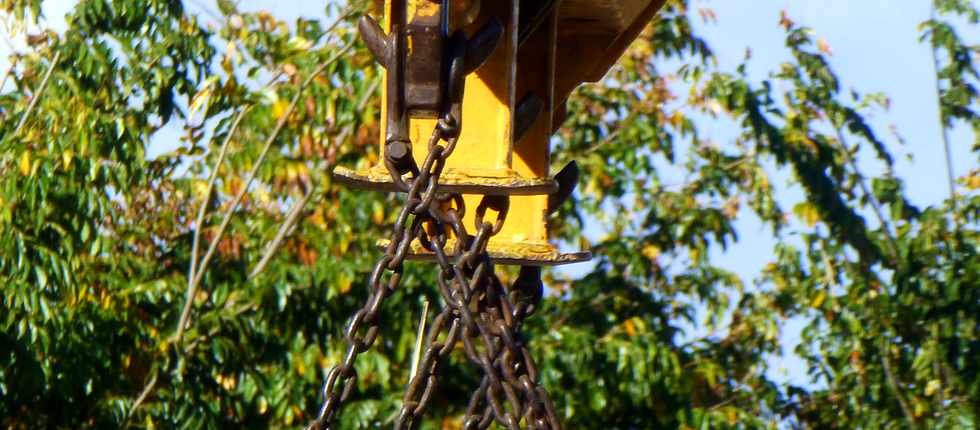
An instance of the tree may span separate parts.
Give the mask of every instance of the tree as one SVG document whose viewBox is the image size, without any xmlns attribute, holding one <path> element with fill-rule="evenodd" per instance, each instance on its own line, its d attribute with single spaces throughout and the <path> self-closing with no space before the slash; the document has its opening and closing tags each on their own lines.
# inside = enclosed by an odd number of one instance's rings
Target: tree
<svg viewBox="0 0 980 430">
<path fill-rule="evenodd" d="M 391 223 L 399 197 L 350 191 L 331 182 L 332 165 L 373 165 L 377 156 L 379 72 L 356 36 L 353 23 L 374 2 L 328 3 L 329 23 L 307 18 L 286 24 L 267 12 L 245 12 L 222 0 L 212 10 L 164 0 L 81 0 L 68 17 L 68 30 L 30 35 L 31 50 L 15 54 L 0 94 L 0 304 L 0 425 L 5 428 L 200 427 L 298 427 L 312 418 L 325 370 L 342 359 L 346 318 L 363 302 L 379 239 Z M 594 270 L 577 280 L 560 271 L 547 273 L 550 294 L 527 328 L 543 377 L 569 428 L 974 428 L 980 409 L 980 307 L 977 217 L 980 212 L 980 169 L 950 181 L 950 196 L 941 207 L 911 205 L 892 167 L 894 146 L 865 120 L 884 98 L 846 91 L 810 30 L 782 17 L 791 58 L 762 82 L 717 66 L 710 42 L 695 32 L 688 1 L 672 1 L 601 84 L 579 88 L 569 102 L 569 118 L 556 139 L 556 165 L 576 159 L 584 172 L 576 201 L 551 218 L 552 227 L 564 241 L 580 242 L 588 225 L 600 225 L 609 234 L 588 245 L 599 257 Z M 432 267 L 414 263 L 385 309 L 384 338 L 358 362 L 359 390 L 341 416 L 342 428 L 375 428 L 391 422 L 406 382 L 423 303 L 440 304 Z M 923 41 L 935 49 L 943 129 L 966 125 L 979 137 L 977 47 L 962 39 L 957 22 L 977 23 L 977 9 L 965 0 L 935 0 L 935 17 L 921 26 Z M 721 268 L 711 253 L 741 239 L 735 220 L 748 214 L 761 218 L 779 242 L 766 269 L 750 281 Z M 783 386 L 767 378 L 767 356 L 779 350 L 779 325 L 791 317 L 809 321 L 799 353 L 809 363 L 813 386 Z M 426 428 L 458 427 L 465 395 L 479 383 L 479 372 L 457 350 L 447 370 Z M 13 23 L 24 25 L 39 19 L 40 0 L 2 2 Z M 729 142 L 713 143 L 702 130 L 705 119 L 734 124 L 741 133 Z M 776 198 L 787 176 L 804 191 L 799 202 Z M 725 336 L 694 337 L 683 328 L 703 323 Z M 684 183 L 671 184 L 665 162 L 684 171 Z M 861 157 L 876 159 L 878 173 L 855 161 Z M 937 135 L 937 148 L 961 143 Z M 174 151 L 149 156 L 162 145 Z"/>
</svg>

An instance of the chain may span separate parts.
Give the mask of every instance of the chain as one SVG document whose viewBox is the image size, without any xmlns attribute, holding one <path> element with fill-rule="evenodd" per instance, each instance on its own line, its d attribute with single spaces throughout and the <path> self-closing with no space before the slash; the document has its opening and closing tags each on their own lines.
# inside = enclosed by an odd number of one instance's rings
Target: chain
<svg viewBox="0 0 980 430">
<path fill-rule="evenodd" d="M 560 426 L 547 393 L 537 385 L 538 375 L 535 364 L 519 333 L 521 324 L 537 304 L 524 302 L 515 307 L 494 272 L 493 266 L 487 254 L 471 252 L 462 255 L 454 266 L 436 244 L 435 251 L 443 273 L 440 279 L 440 288 L 446 301 L 458 314 L 463 321 L 462 341 L 469 359 L 483 370 L 484 378 L 479 389 L 472 396 L 464 422 L 463 429 L 486 429 L 493 421 L 512 430 L 520 429 L 522 416 L 532 428 L 560 430 Z M 522 275 L 512 290 L 515 295 L 520 295 L 525 287 L 538 288 L 530 294 L 540 300 L 541 291 L 540 272 L 533 269 L 522 269 Z M 479 250 L 499 228 L 487 223 L 482 223 L 477 216 L 478 229 L 473 248 Z M 528 282 L 528 273 L 537 274 L 537 280 Z M 507 212 L 505 206 L 500 217 Z"/>
<path fill-rule="evenodd" d="M 546 391 L 536 385 L 537 377 L 536 367 L 523 341 L 519 339 L 520 328 L 524 320 L 535 313 L 543 295 L 543 285 L 539 268 L 523 267 L 517 280 L 510 290 L 510 302 L 518 304 L 511 311 L 513 326 L 499 331 L 506 335 L 498 337 L 504 344 L 502 349 L 499 341 L 494 344 L 496 353 L 491 361 L 503 369 L 527 369 L 525 373 L 511 372 L 505 375 L 508 383 L 523 390 L 528 406 L 525 411 L 525 417 L 536 429 L 562 429 L 556 415 L 553 405 Z M 489 418 L 494 409 L 491 403 L 486 405 L 482 415 L 476 415 L 481 405 L 487 402 L 487 391 L 494 382 L 486 375 L 480 387 L 472 396 L 467 411 L 468 418 L 464 429 L 487 429 L 492 422 Z M 512 357 L 523 359 L 524 363 L 515 363 Z M 496 320 L 506 322 L 506 317 Z M 499 280 L 494 279 L 495 284 L 499 286 Z"/>
<path fill-rule="evenodd" d="M 483 380 L 471 397 L 464 420 L 464 429 L 487 429 L 495 422 L 511 430 L 519 430 L 523 420 L 530 429 L 561 430 L 548 394 L 538 383 L 538 371 L 520 331 L 524 320 L 536 310 L 543 294 L 540 269 L 525 268 L 508 292 L 496 275 L 487 249 L 490 239 L 501 231 L 510 206 L 509 198 L 500 196 L 485 196 L 475 211 L 476 235 L 469 235 L 462 221 L 466 208 L 462 195 L 439 193 L 439 182 L 447 161 L 454 151 L 462 128 L 462 99 L 468 63 L 467 38 L 459 31 L 448 40 L 447 102 L 428 143 L 428 154 L 420 167 L 413 159 L 404 110 L 390 117 L 384 162 L 398 191 L 408 194 L 398 217 L 383 256 L 375 266 L 370 279 L 370 294 L 364 306 L 352 316 L 345 333 L 348 348 L 344 360 L 328 372 L 322 391 L 324 401 L 315 420 L 308 426 L 308 430 L 329 430 L 340 408 L 357 386 L 356 359 L 374 345 L 379 335 L 383 302 L 399 287 L 405 262 L 414 239 L 434 255 L 440 270 L 438 281 L 440 293 L 447 306 L 433 321 L 416 374 L 406 386 L 401 409 L 395 421 L 395 430 L 417 429 L 437 387 L 439 369 L 458 344 L 462 342 L 467 358 L 483 371 Z M 404 109 L 403 71 L 391 63 L 389 67 L 389 110 Z M 447 253 L 450 234 L 457 238 L 452 259 Z M 396 45 L 404 42 L 394 30 L 386 43 Z M 491 209 L 498 214 L 494 222 L 484 221 Z"/>
<path fill-rule="evenodd" d="M 353 315 L 348 325 L 345 336 L 348 343 L 348 349 L 344 360 L 328 373 L 322 392 L 324 402 L 316 419 L 307 429 L 322 430 L 328 429 L 341 403 L 345 402 L 357 384 L 357 373 L 354 366 L 358 356 L 371 348 L 377 339 L 380 329 L 380 311 L 384 300 L 396 290 L 402 277 L 404 266 L 412 241 L 420 235 L 421 228 L 428 218 L 423 211 L 426 200 L 431 202 L 428 196 L 433 195 L 448 156 L 447 147 L 435 146 L 428 155 L 422 169 L 410 168 L 413 178 L 407 186 L 408 200 L 397 218 L 390 242 L 382 258 L 375 266 L 370 279 L 371 292 L 365 305 Z M 393 175 L 401 176 L 395 169 Z M 387 273 L 388 281 L 383 280 Z"/>
</svg>

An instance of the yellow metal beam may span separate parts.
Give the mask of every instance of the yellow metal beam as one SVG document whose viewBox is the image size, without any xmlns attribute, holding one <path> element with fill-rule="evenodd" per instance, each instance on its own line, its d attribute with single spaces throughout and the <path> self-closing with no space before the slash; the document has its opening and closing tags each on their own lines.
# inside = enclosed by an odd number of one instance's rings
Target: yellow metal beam
<svg viewBox="0 0 980 430">
<path fill-rule="evenodd" d="M 549 195 L 558 191 L 557 183 L 549 176 L 551 134 L 563 121 L 565 100 L 573 89 L 583 82 L 600 79 L 662 5 L 665 0 L 555 0 L 552 7 L 531 8 L 527 0 L 452 0 L 450 32 L 461 29 L 471 35 L 491 19 L 497 19 L 504 27 L 502 40 L 485 64 L 467 78 L 462 108 L 463 132 L 440 180 L 440 189 L 445 192 L 463 193 L 467 208 L 465 222 L 471 231 L 474 226 L 474 213 L 483 195 L 511 195 L 510 210 L 501 232 L 490 241 L 488 248 L 493 259 L 502 264 L 539 265 L 565 264 L 590 259 L 589 253 L 562 254 L 550 243 L 546 225 Z M 339 168 L 334 172 L 339 181 L 356 187 L 393 191 L 394 186 L 383 165 L 363 170 Z M 409 122 L 409 136 L 413 144 L 413 156 L 421 165 L 428 151 L 426 143 L 436 125 L 436 119 L 412 117 Z M 409 0 L 408 20 L 431 18 L 439 13 L 438 3 L 430 0 Z M 416 243 L 413 251 L 416 258 L 429 257 Z M 535 24 L 530 28 L 520 29 L 522 13 L 530 14 L 522 22 Z M 392 17 L 392 1 L 385 2 L 386 18 Z M 382 115 L 387 117 L 387 91 Z M 410 35 L 408 47 L 410 54 L 413 46 Z M 382 140 L 387 131 L 383 120 Z"/>
</svg>

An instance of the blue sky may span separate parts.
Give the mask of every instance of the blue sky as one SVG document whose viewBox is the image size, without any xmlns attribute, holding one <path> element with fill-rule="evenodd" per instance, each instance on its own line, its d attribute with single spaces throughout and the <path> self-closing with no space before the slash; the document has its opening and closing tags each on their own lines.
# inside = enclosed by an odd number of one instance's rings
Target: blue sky
<svg viewBox="0 0 980 430">
<path fill-rule="evenodd" d="M 785 34 L 777 24 L 783 10 L 796 22 L 811 28 L 833 48 L 832 64 L 846 86 L 862 93 L 883 92 L 891 98 L 890 110 L 873 115 L 875 127 L 896 154 L 897 174 L 905 180 L 913 202 L 922 205 L 936 205 L 948 196 L 945 159 L 942 148 L 931 53 L 926 45 L 919 43 L 918 24 L 929 18 L 931 0 L 787 0 L 763 2 L 759 1 L 701 0 L 699 6 L 714 8 L 719 22 L 699 26 L 714 48 L 722 68 L 731 68 L 741 62 L 748 46 L 753 51 L 748 73 L 755 79 L 763 79 L 789 56 L 783 44 Z M 756 220 L 749 218 L 740 221 L 741 242 L 716 258 L 725 267 L 742 274 L 743 279 L 750 282 L 770 260 L 773 241 Z M 770 377 L 808 386 L 805 365 L 792 351 L 798 345 L 802 321 L 787 321 L 782 327 L 783 357 L 772 357 Z M 954 172 L 960 176 L 977 167 L 977 157 L 969 152 L 973 142 L 972 133 L 963 126 L 953 133 Z M 702 123 L 702 127 L 718 140 L 731 133 L 730 127 L 722 123 Z M 965 40 L 980 41 L 978 28 L 962 27 Z M 892 125 L 905 142 L 904 147 L 888 131 Z M 766 7 L 750 7 L 764 3 Z"/>
<path fill-rule="evenodd" d="M 919 42 L 918 24 L 929 17 L 930 0 L 694 0 L 693 6 L 713 8 L 719 20 L 715 23 L 699 23 L 698 27 L 714 48 L 722 68 L 730 70 L 741 61 L 748 46 L 753 51 L 749 72 L 754 79 L 763 79 L 789 56 L 783 44 L 784 34 L 778 23 L 781 11 L 785 10 L 794 21 L 813 28 L 817 36 L 826 40 L 833 49 L 833 65 L 843 79 L 844 87 L 858 89 L 861 93 L 882 92 L 891 97 L 891 110 L 875 114 L 873 121 L 879 131 L 898 155 L 898 175 L 905 179 L 914 202 L 923 205 L 937 204 L 947 196 L 945 162 L 941 145 L 934 75 L 930 50 Z M 756 219 L 747 218 L 739 222 L 741 242 L 728 250 L 715 256 L 722 266 L 735 271 L 750 285 L 763 266 L 770 261 L 773 241 Z M 799 340 L 800 321 L 790 321 L 782 326 L 785 355 L 771 359 L 774 379 L 800 384 L 808 384 L 804 364 L 791 353 Z M 323 2 L 304 0 L 241 0 L 240 7 L 249 10 L 265 9 L 289 22 L 300 16 L 323 16 Z M 955 169 L 958 176 L 978 167 L 977 157 L 968 151 L 974 140 L 969 130 L 962 128 L 953 133 Z M 70 0 L 48 0 L 45 4 L 45 12 L 52 27 L 63 28 L 63 15 L 75 3 Z M 721 122 L 705 122 L 699 125 L 705 133 L 720 141 L 732 138 L 732 127 Z M 18 38 L 6 35 L 7 43 L 0 43 L 0 68 L 6 69 L 5 53 L 11 49 L 24 47 Z M 960 29 L 967 40 L 980 41 L 980 29 L 964 27 Z M 906 144 L 902 146 L 887 131 L 893 125 Z M 190 0 L 188 5 L 212 4 L 210 0 Z"/>
</svg>

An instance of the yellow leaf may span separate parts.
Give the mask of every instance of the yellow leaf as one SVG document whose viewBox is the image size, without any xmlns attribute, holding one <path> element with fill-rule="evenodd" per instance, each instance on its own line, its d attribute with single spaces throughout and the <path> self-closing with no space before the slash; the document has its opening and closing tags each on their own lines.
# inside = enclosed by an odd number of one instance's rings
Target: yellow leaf
<svg viewBox="0 0 980 430">
<path fill-rule="evenodd" d="M 641 251 L 643 256 L 652 261 L 655 261 L 661 255 L 661 251 L 659 247 L 652 245 L 646 245 Z"/>
<path fill-rule="evenodd" d="M 229 55 L 225 55 L 222 59 L 221 63 L 220 63 L 222 68 L 225 72 L 230 74 L 233 70 L 233 65 L 231 61 L 231 59 Z"/>
<path fill-rule="evenodd" d="M 931 396 L 938 391 L 941 387 L 941 382 L 938 380 L 930 380 L 927 384 L 925 391 L 926 396 Z"/>
<path fill-rule="evenodd" d="M 101 304 L 102 309 L 107 310 L 112 309 L 113 305 L 113 300 L 112 296 L 107 294 L 103 294 L 100 301 L 100 306 Z"/>
<path fill-rule="evenodd" d="M 226 53 L 222 63 L 223 68 L 230 72 L 234 65 L 240 62 L 241 56 L 238 50 L 237 44 L 232 41 L 228 41 L 226 48 Z"/>
<path fill-rule="evenodd" d="M 204 180 L 199 179 L 192 182 L 191 187 L 192 193 L 196 200 L 200 200 L 204 198 L 208 188 L 208 182 Z"/>
<path fill-rule="evenodd" d="M 239 191 L 243 185 L 243 181 L 237 176 L 225 181 L 224 192 L 230 195 L 236 195 Z"/>
<path fill-rule="evenodd" d="M 88 133 L 82 132 L 80 137 L 79 146 L 80 152 L 83 156 L 87 155 L 90 139 Z"/>
<path fill-rule="evenodd" d="M 346 294 L 351 290 L 353 281 L 350 276 L 345 273 L 341 274 L 338 280 L 338 287 L 341 293 L 342 294 Z"/>
<path fill-rule="evenodd" d="M 299 417 L 303 416 L 303 411 L 297 406 L 295 404 L 292 408 L 293 414 L 295 414 L 295 416 Z"/>
<path fill-rule="evenodd" d="M 373 209 L 372 218 L 373 223 L 377 225 L 381 225 L 384 221 L 385 215 L 384 205 L 378 202 L 376 202 Z"/>
<path fill-rule="evenodd" d="M 287 44 L 291 49 L 299 51 L 306 51 L 313 47 L 313 43 L 307 39 L 299 36 L 294 36 L 288 40 Z"/>
<path fill-rule="evenodd" d="M 301 357 L 297 356 L 294 356 L 292 362 L 293 360 L 293 367 L 298 375 L 302 376 L 306 374 L 306 367 Z"/>
<path fill-rule="evenodd" d="M 261 397 L 259 398 L 258 407 L 258 411 L 260 415 L 264 415 L 267 412 L 268 408 L 268 401 L 264 398 L 266 397 Z"/>
<path fill-rule="evenodd" d="M 200 91 L 193 97 L 191 102 L 189 106 L 190 116 L 193 117 L 209 99 L 211 95 L 212 91 L 212 86 L 207 86 Z"/>
<path fill-rule="evenodd" d="M 920 417 L 925 414 L 928 409 L 928 405 L 923 402 L 913 398 L 913 407 L 914 411 L 913 413 L 915 417 Z"/>
<path fill-rule="evenodd" d="M 284 100 L 279 99 L 275 102 L 272 107 L 273 115 L 274 118 L 279 119 L 285 114 L 288 108 L 288 103 Z"/>
<path fill-rule="evenodd" d="M 79 304 L 84 303 L 88 300 L 89 292 L 88 288 L 80 288 L 77 295 L 76 300 L 76 304 Z"/>
<path fill-rule="evenodd" d="M 728 421 L 729 425 L 735 426 L 738 422 L 738 410 L 733 407 L 726 407 L 726 417 Z"/>
<path fill-rule="evenodd" d="M 24 151 L 20 159 L 19 166 L 19 170 L 22 175 L 25 176 L 29 175 L 31 171 L 31 157 L 29 151 Z"/>
<path fill-rule="evenodd" d="M 826 301 L 827 295 L 825 290 L 821 290 L 812 300 L 811 303 L 811 307 L 816 308 L 818 308 Z"/>
<path fill-rule="evenodd" d="M 227 376 L 219 374 L 214 378 L 216 382 L 224 388 L 229 391 L 234 390 L 237 385 L 237 381 L 234 375 L 230 376 Z"/>
<path fill-rule="evenodd" d="M 264 188 L 257 188 L 254 193 L 257 201 L 264 205 L 269 205 L 273 203 L 273 196 Z"/>
<path fill-rule="evenodd" d="M 74 152 L 71 150 L 67 150 L 62 153 L 62 157 L 63 167 L 66 171 L 70 168 L 72 161 L 74 157 Z"/>
<path fill-rule="evenodd" d="M 965 185 L 971 190 L 975 190 L 980 189 L 980 172 L 975 172 L 977 173 L 972 174 L 964 179 Z"/>
<path fill-rule="evenodd" d="M 309 219 L 310 223 L 318 228 L 325 229 L 327 225 L 325 216 L 322 208 L 317 208 Z"/>
<path fill-rule="evenodd" d="M 815 226 L 820 220 L 820 215 L 818 209 L 813 205 L 806 202 L 795 205 L 793 212 L 804 222 L 811 227 Z"/>
<path fill-rule="evenodd" d="M 770 183 L 768 179 L 768 175 L 766 173 L 762 168 L 758 168 L 756 172 L 756 180 L 759 188 L 763 190 L 770 190 Z"/>
<path fill-rule="evenodd" d="M 636 329 L 635 324 L 634 324 L 632 319 L 628 320 L 624 323 L 624 327 L 626 332 L 629 337 L 634 337 L 636 333 Z"/>
</svg>

